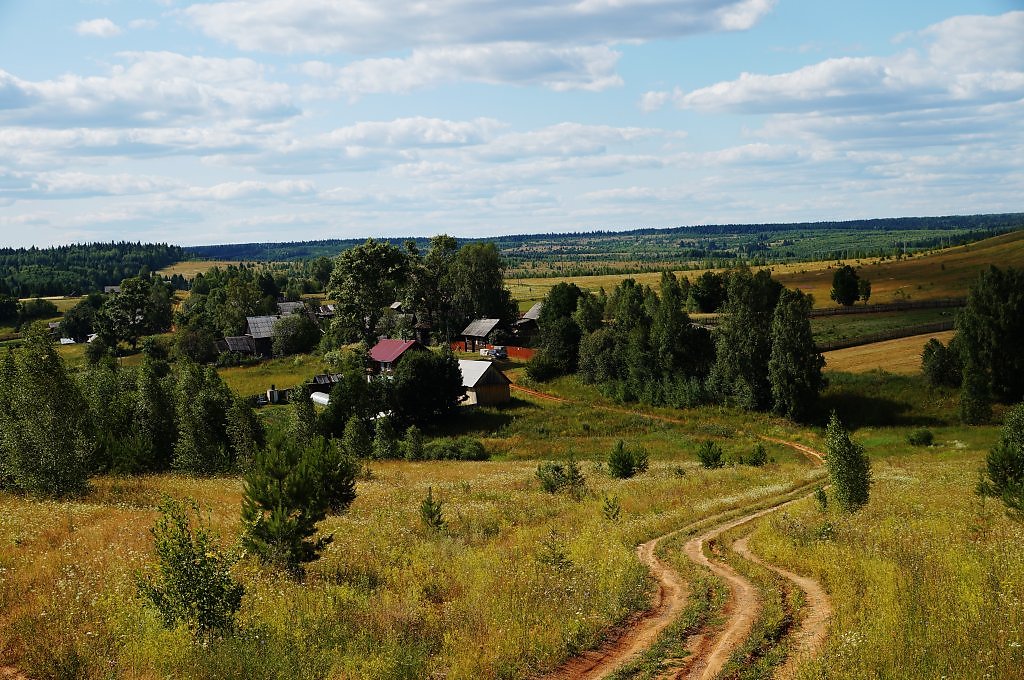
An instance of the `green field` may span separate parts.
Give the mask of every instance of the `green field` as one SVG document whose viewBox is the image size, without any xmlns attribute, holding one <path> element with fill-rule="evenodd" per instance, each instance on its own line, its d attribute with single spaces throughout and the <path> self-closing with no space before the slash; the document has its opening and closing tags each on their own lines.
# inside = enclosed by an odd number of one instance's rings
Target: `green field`
<svg viewBox="0 0 1024 680">
<path fill-rule="evenodd" d="M 838 315 L 811 318 L 811 325 L 814 338 L 817 343 L 851 340 L 869 335 L 891 331 L 913 326 L 943 321 L 954 321 L 957 309 L 953 308 L 940 309 L 906 310 L 907 311 Z"/>
</svg>

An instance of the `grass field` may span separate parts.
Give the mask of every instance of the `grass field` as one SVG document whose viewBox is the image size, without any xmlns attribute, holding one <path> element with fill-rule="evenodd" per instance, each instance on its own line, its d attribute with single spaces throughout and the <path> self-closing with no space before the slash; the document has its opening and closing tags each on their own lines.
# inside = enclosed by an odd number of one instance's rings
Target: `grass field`
<svg viewBox="0 0 1024 680">
<path fill-rule="evenodd" d="M 311 377 L 324 371 L 324 366 L 321 358 L 315 355 L 295 355 L 295 356 L 272 359 L 253 366 L 234 367 L 218 369 L 218 372 L 231 389 L 242 396 L 252 396 L 264 393 L 273 385 L 280 389 L 289 389 L 307 382 Z"/>
<path fill-rule="evenodd" d="M 88 496 L 76 502 L 40 502 L 0 493 L 0 543 L 11 548 L 0 555 L 0 657 L 25 669 L 32 677 L 284 677 L 473 678 L 522 677 L 554 666 L 570 654 L 594 644 L 605 629 L 647 604 L 649 579 L 633 553 L 635 543 L 702 516 L 775 495 L 821 472 L 786 449 L 771 450 L 776 462 L 763 468 L 733 467 L 704 472 L 695 462 L 696 441 L 708 435 L 723 440 L 729 453 L 748 450 L 754 441 L 740 414 L 722 412 L 684 424 L 660 423 L 627 413 L 593 414 L 587 406 L 525 401 L 506 409 L 479 409 L 461 429 L 483 437 L 500 459 L 484 463 L 375 463 L 372 479 L 361 481 L 351 513 L 323 522 L 334 541 L 301 584 L 245 560 L 235 570 L 247 589 L 235 635 L 195 646 L 183 631 L 165 631 L 137 597 L 132 574 L 151 559 L 150 526 L 161 494 L 200 499 L 226 543 L 232 544 L 239 530 L 240 481 L 236 478 L 193 479 L 177 475 L 96 479 Z M 534 477 L 538 458 L 561 457 L 575 450 L 587 479 L 588 492 L 580 499 L 540 492 Z M 613 480 L 599 464 L 618 437 L 648 445 L 653 457 L 650 471 L 628 481 Z M 417 508 L 429 485 L 444 502 L 448 529 L 437 535 L 420 527 Z M 623 515 L 618 523 L 604 519 L 600 507 L 605 493 L 619 497 Z"/>
<path fill-rule="evenodd" d="M 1017 231 L 969 244 L 899 260 L 848 262 L 861 267 L 860 274 L 872 281 L 872 304 L 904 300 L 920 300 L 964 296 L 980 271 L 991 264 L 1019 267 L 1024 266 L 1024 231 Z M 647 285 L 656 286 L 661 276 L 657 272 L 631 275 L 613 275 L 557 278 L 511 279 L 507 283 L 517 301 L 541 300 L 550 288 L 561 281 L 572 282 L 588 290 L 595 291 L 602 287 L 609 291 L 625 278 L 632 278 Z M 814 295 L 816 308 L 836 306 L 830 299 L 833 262 L 808 262 L 772 266 L 775 278 L 788 287 L 801 289 Z M 677 273 L 693 279 L 703 272 L 699 270 Z"/>
<path fill-rule="evenodd" d="M 952 308 L 940 309 L 909 310 L 894 312 L 870 313 L 815 317 L 811 319 L 811 326 L 815 341 L 821 343 L 843 340 L 847 340 L 922 324 L 954 320 L 957 310 Z"/>
<path fill-rule="evenodd" d="M 945 331 L 937 333 L 914 336 L 832 351 L 823 353 L 826 360 L 826 370 L 857 372 L 881 370 L 899 374 L 908 374 L 919 373 L 921 369 L 921 353 L 926 342 L 933 337 L 946 344 L 953 336 L 956 331 Z"/>
</svg>

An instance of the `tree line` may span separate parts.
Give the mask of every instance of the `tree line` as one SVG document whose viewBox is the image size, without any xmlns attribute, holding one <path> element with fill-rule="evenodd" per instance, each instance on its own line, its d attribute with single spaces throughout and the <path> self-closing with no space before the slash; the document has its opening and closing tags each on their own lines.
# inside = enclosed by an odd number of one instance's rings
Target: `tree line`
<svg viewBox="0 0 1024 680">
<path fill-rule="evenodd" d="M 185 259 L 187 255 L 182 247 L 165 244 L 145 244 L 137 242 L 113 242 L 69 245 L 51 248 L 0 248 L 0 294 L 21 298 L 63 295 L 78 295 L 102 290 L 104 286 L 115 285 L 124 278 L 136 276 L 142 271 L 154 271 Z"/>
<path fill-rule="evenodd" d="M 686 408 L 715 401 L 753 410 L 770 410 L 795 419 L 807 417 L 824 383 L 821 370 L 825 362 L 815 348 L 808 318 L 813 299 L 799 291 L 786 289 L 765 270 L 754 272 L 742 266 L 725 275 L 723 316 L 715 334 L 692 323 L 687 313 L 686 285 L 669 272 L 663 273 L 658 291 L 626 278 L 609 294 L 590 294 L 571 284 L 557 284 L 548 295 L 541 313 L 539 350 L 526 369 L 532 379 L 543 380 L 575 372 L 616 400 Z"/>
</svg>

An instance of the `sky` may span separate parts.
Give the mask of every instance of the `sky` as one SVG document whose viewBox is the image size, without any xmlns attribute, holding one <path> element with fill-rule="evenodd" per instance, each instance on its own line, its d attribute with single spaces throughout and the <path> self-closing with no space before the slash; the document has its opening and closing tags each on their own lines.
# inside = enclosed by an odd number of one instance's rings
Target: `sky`
<svg viewBox="0 0 1024 680">
<path fill-rule="evenodd" d="M 710 224 L 825 220 L 1024 211 L 1024 1 L 642 0 L 172 0 L 0 0 L 0 247 L 117 240 L 201 244 L 388 236 L 468 236 Z"/>
</svg>

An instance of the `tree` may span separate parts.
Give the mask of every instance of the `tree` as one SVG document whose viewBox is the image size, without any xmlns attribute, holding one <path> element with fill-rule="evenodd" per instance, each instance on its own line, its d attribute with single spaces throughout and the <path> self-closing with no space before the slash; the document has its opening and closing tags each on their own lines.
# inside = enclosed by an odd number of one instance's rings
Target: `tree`
<svg viewBox="0 0 1024 680">
<path fill-rule="evenodd" d="M 1000 498 L 1007 507 L 1019 513 L 1024 511 L 1024 404 L 1019 404 L 1007 411 L 1005 418 L 1000 440 L 989 452 L 977 491 L 980 495 Z"/>
<path fill-rule="evenodd" d="M 230 448 L 232 461 L 232 467 L 248 468 L 255 459 L 258 452 L 266 446 L 266 431 L 248 399 L 236 396 L 232 402 L 226 413 L 226 433 Z"/>
<path fill-rule="evenodd" d="M 922 371 L 930 384 L 936 386 L 959 387 L 963 380 L 963 370 L 960 353 L 956 346 L 955 336 L 947 346 L 934 338 L 930 339 L 925 345 L 922 352 Z"/>
<path fill-rule="evenodd" d="M 330 402 L 320 415 L 320 430 L 328 436 L 340 437 L 348 420 L 355 414 L 366 421 L 378 412 L 380 403 L 384 401 L 380 381 L 368 382 L 366 373 L 367 357 L 365 350 L 350 350 L 341 354 L 340 365 L 336 369 L 340 375 L 340 379 L 331 389 Z"/>
<path fill-rule="evenodd" d="M 167 381 L 161 373 L 165 368 L 160 362 L 146 357 L 140 367 L 137 379 L 137 392 L 133 422 L 133 430 L 138 433 L 141 440 L 150 443 L 148 469 L 156 471 L 168 470 L 171 466 L 177 434 L 174 396 Z"/>
<path fill-rule="evenodd" d="M 375 423 L 372 447 L 373 458 L 380 460 L 388 460 L 398 458 L 400 453 L 398 437 L 394 426 L 391 417 L 386 415 L 378 418 Z"/>
<path fill-rule="evenodd" d="M 450 272 L 442 284 L 451 289 L 454 314 L 460 323 L 477 318 L 497 318 L 509 325 L 517 316 L 517 308 L 504 284 L 504 274 L 505 264 L 495 244 L 490 242 L 467 243 L 460 249 Z"/>
<path fill-rule="evenodd" d="M 310 446 L 319 433 L 316 415 L 311 398 L 302 387 L 298 387 L 291 390 L 289 394 L 289 401 L 291 405 L 292 417 L 289 429 L 289 438 L 299 446 L 304 447 Z"/>
<path fill-rule="evenodd" d="M 73 339 L 77 342 L 84 342 L 93 331 L 96 315 L 103 302 L 103 295 L 93 294 L 77 304 L 65 313 L 61 321 L 60 331 L 62 336 Z"/>
<path fill-rule="evenodd" d="M 708 313 L 718 311 L 725 301 L 727 296 L 726 287 L 726 281 L 724 276 L 707 270 L 696 279 L 689 288 L 688 303 L 691 308 L 703 313 Z"/>
<path fill-rule="evenodd" d="M 772 279 L 769 271 L 763 270 L 753 273 L 745 267 L 731 271 L 729 278 L 727 301 L 724 308 L 725 314 L 716 333 L 716 358 L 709 380 L 711 387 L 728 402 L 750 410 L 762 410 L 772 405 L 772 394 L 768 364 L 771 353 L 771 331 L 774 309 L 784 287 Z"/>
<path fill-rule="evenodd" d="M 608 462 L 609 473 L 614 477 L 621 479 L 629 478 L 648 469 L 648 455 L 645 449 L 641 447 L 627 447 L 622 440 L 618 440 L 609 455 Z"/>
<path fill-rule="evenodd" d="M 969 293 L 965 307 L 958 314 L 956 319 L 957 339 L 965 369 L 964 373 L 965 391 L 969 377 L 968 366 L 981 375 L 973 377 L 979 387 L 986 380 L 992 398 L 1001 403 L 1014 403 L 1024 398 L 1024 333 L 1024 270 L 1009 268 L 1005 270 L 991 267 L 981 273 Z"/>
<path fill-rule="evenodd" d="M 230 627 L 243 598 L 244 588 L 231 574 L 230 569 L 235 560 L 220 548 L 208 523 L 202 523 L 197 503 L 184 503 L 165 497 L 159 507 L 161 515 L 152 529 L 157 557 L 156 570 L 138 578 L 139 591 L 158 610 L 165 626 L 172 627 L 180 623 L 195 633 L 204 633 Z"/>
<path fill-rule="evenodd" d="M 267 562 L 284 568 L 297 577 L 305 573 L 302 565 L 318 558 L 321 551 L 331 540 L 330 536 L 313 539 L 317 523 L 325 518 L 328 505 L 323 489 L 323 474 L 318 468 L 319 456 L 310 454 L 314 449 L 287 440 L 271 442 L 268 448 L 257 455 L 252 470 L 245 475 L 241 518 L 244 528 L 242 541 L 245 548 Z"/>
<path fill-rule="evenodd" d="M 774 310 L 771 333 L 771 352 L 768 364 L 772 395 L 773 410 L 780 415 L 796 420 L 806 417 L 816 401 L 824 383 L 822 372 L 825 362 L 815 345 L 809 321 L 812 299 L 807 295 L 797 290 L 784 289 Z"/>
<path fill-rule="evenodd" d="M 858 283 L 858 296 L 866 305 L 871 296 L 871 281 L 865 278 L 859 278 Z"/>
<path fill-rule="evenodd" d="M 833 278 L 833 283 L 831 293 L 831 299 L 841 305 L 846 306 L 852 306 L 857 300 L 861 293 L 859 285 L 859 277 L 855 269 L 849 265 L 844 265 L 835 271 Z"/>
<path fill-rule="evenodd" d="M 421 425 L 453 411 L 465 395 L 459 364 L 453 353 L 448 348 L 440 353 L 428 352 L 411 352 L 404 356 L 395 369 L 391 383 L 391 401 L 396 418 L 401 422 Z"/>
<path fill-rule="evenodd" d="M 428 487 L 428 493 L 420 505 L 420 515 L 421 521 L 426 528 L 431 531 L 438 532 L 443 531 L 446 523 L 443 516 L 443 501 L 440 499 L 435 499 L 432 492 L 432 487 Z"/>
<path fill-rule="evenodd" d="M 869 460 L 862 446 L 852 440 L 849 433 L 842 425 L 836 413 L 833 412 L 827 425 L 825 438 L 826 450 L 826 463 L 833 489 L 833 495 L 840 508 L 847 512 L 854 512 L 868 502 L 870 487 L 872 479 Z"/>
<path fill-rule="evenodd" d="M 415 425 L 411 425 L 406 430 L 401 446 L 404 456 L 408 460 L 422 460 L 424 457 L 424 450 L 422 434 L 421 430 Z"/>
<path fill-rule="evenodd" d="M 87 404 L 78 386 L 68 373 L 63 360 L 55 351 L 47 326 L 43 323 L 36 323 L 29 328 L 24 346 L 7 355 L 0 373 L 0 390 L 4 392 L 0 406 L 0 480 L 18 490 L 40 495 L 59 498 L 80 494 L 87 488 L 89 469 L 94 443 Z"/>
<path fill-rule="evenodd" d="M 992 398 L 990 381 L 985 372 L 974 363 L 969 363 L 964 367 L 963 376 L 963 383 L 961 391 L 959 408 L 961 420 L 966 424 L 973 425 L 983 424 L 989 421 L 992 415 L 991 406 Z"/>
<path fill-rule="evenodd" d="M 300 313 L 283 317 L 274 324 L 272 332 L 273 353 L 279 356 L 310 352 L 320 340 L 320 330 L 306 314 Z"/>
<path fill-rule="evenodd" d="M 19 304 L 17 298 L 6 295 L 0 295 L 0 323 L 7 323 L 16 322 L 19 310 Z"/>
<path fill-rule="evenodd" d="M 328 296 L 339 301 L 336 322 L 343 326 L 351 338 L 363 340 L 368 346 L 375 340 L 374 331 L 386 307 L 395 301 L 408 276 L 408 257 L 399 249 L 386 242 L 369 239 L 365 242 L 343 252 L 336 260 L 328 285 Z"/>
<path fill-rule="evenodd" d="M 181 325 L 175 333 L 175 352 L 179 357 L 198 364 L 204 364 L 212 361 L 218 356 L 213 332 L 206 327 L 198 323 Z"/>
<path fill-rule="evenodd" d="M 369 459 L 373 453 L 372 440 L 366 422 L 354 414 L 348 421 L 345 426 L 341 442 L 345 453 L 354 458 L 361 459 Z"/>
<path fill-rule="evenodd" d="M 132 278 L 121 281 L 120 292 L 112 295 L 104 302 L 97 315 L 96 323 L 109 328 L 109 332 L 118 340 L 126 342 L 134 349 L 142 335 L 148 333 L 161 332 L 169 328 L 171 320 L 170 290 L 160 282 L 155 284 L 148 278 Z"/>
<path fill-rule="evenodd" d="M 173 468 L 199 474 L 213 474 L 229 470 L 233 466 L 226 427 L 227 412 L 233 400 L 233 396 L 213 367 L 203 368 L 189 362 L 179 362 L 175 392 L 175 400 L 178 425 L 178 436 L 174 446 Z"/>
</svg>

